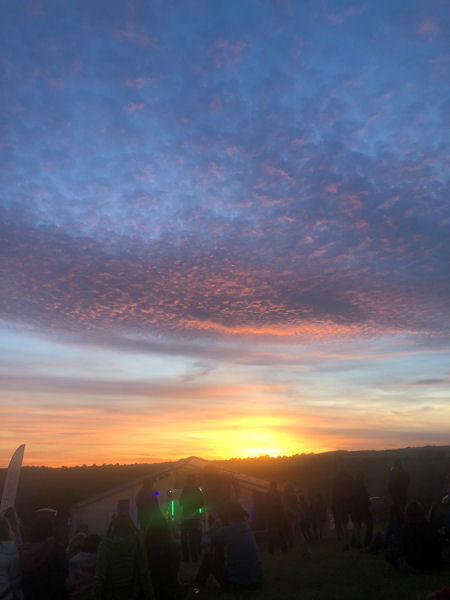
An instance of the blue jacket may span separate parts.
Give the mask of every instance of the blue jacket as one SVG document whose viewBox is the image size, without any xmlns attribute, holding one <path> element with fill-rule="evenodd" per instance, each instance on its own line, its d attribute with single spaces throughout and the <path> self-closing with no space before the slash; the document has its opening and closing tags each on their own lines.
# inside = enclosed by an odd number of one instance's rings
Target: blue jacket
<svg viewBox="0 0 450 600">
<path fill-rule="evenodd" d="M 257 545 L 253 534 L 245 522 L 237 522 L 227 526 L 220 527 L 211 533 L 213 540 L 224 543 L 225 547 L 225 561 L 230 581 L 232 584 L 245 585 L 262 585 L 263 581 L 263 573 Z"/>
</svg>

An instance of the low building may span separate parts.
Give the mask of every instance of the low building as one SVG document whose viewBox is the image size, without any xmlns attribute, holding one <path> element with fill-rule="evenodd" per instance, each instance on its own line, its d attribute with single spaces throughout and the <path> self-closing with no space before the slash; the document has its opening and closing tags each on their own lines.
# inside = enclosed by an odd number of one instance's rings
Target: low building
<svg viewBox="0 0 450 600">
<path fill-rule="evenodd" d="M 70 508 L 70 536 L 74 535 L 78 531 L 89 533 L 105 534 L 113 517 L 119 514 L 129 514 L 137 524 L 137 508 L 135 499 L 143 484 L 144 480 L 151 478 L 153 482 L 153 488 L 158 498 L 159 506 L 171 524 L 176 538 L 179 533 L 180 513 L 178 501 L 188 474 L 195 474 L 201 488 L 205 467 L 216 467 L 215 463 L 193 456 L 188 458 L 180 460 L 161 470 L 120 485 L 75 504 Z M 269 487 L 269 482 L 262 479 L 220 468 L 216 468 L 221 474 L 230 478 L 239 490 L 239 500 L 241 504 L 251 517 L 252 524 L 259 529 L 260 500 Z M 207 507 L 200 512 L 203 525 L 206 530 Z"/>
</svg>

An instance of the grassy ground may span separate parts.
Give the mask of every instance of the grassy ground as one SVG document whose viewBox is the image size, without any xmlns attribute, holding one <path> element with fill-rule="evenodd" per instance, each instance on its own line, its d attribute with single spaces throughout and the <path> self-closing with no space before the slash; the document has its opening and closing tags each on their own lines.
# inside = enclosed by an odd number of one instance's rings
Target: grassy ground
<svg viewBox="0 0 450 600">
<path fill-rule="evenodd" d="M 256 592 L 225 593 L 220 591 L 214 579 L 210 578 L 196 598 L 207 600 L 221 596 L 225 599 L 268 600 L 418 600 L 424 600 L 429 592 L 450 585 L 450 569 L 440 573 L 413 574 L 397 572 L 386 563 L 382 556 L 370 554 L 360 550 L 342 551 L 342 544 L 331 538 L 312 544 L 312 558 L 304 559 L 297 548 L 292 549 L 286 554 L 269 555 L 264 545 L 259 546 L 265 575 L 265 584 L 264 589 Z M 190 582 L 194 580 L 198 564 L 182 563 L 180 575 L 184 580 Z"/>
</svg>

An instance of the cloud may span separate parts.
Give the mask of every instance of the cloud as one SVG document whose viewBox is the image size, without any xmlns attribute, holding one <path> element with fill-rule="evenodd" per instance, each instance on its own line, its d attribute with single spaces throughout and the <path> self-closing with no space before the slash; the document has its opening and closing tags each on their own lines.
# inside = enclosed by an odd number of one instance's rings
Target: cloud
<svg viewBox="0 0 450 600">
<path fill-rule="evenodd" d="M 125 79 L 123 83 L 124 86 L 136 89 L 140 89 L 145 87 L 149 87 L 155 85 L 156 81 L 155 77 L 130 77 Z"/>
<path fill-rule="evenodd" d="M 418 33 L 423 36 L 427 36 L 433 38 L 441 33 L 441 29 L 433 18 L 427 18 L 423 20 L 418 29 Z"/>
<path fill-rule="evenodd" d="M 139 46 L 145 48 L 147 47 L 156 48 L 158 47 L 157 39 L 148 35 L 148 34 L 141 29 L 130 23 L 125 28 L 119 29 L 114 32 L 114 37 L 118 40 L 122 42 L 128 42 Z"/>
<path fill-rule="evenodd" d="M 276 374 L 281 377 L 301 366 L 301 378 L 315 396 L 330 393 L 322 378 L 322 388 L 313 377 L 360 377 L 363 383 L 347 384 L 368 401 L 388 395 L 433 407 L 445 377 L 439 365 L 449 339 L 449 189 L 447 178 L 449 94 L 445 69 L 449 54 L 442 33 L 447 25 L 445 12 L 437 5 L 420 12 L 384 5 L 263 3 L 255 21 L 251 3 L 240 3 L 238 10 L 201 0 L 199 10 L 173 4 L 170 20 L 158 4 L 99 0 L 91 5 L 57 5 L 42 18 L 40 9 L 8 5 L 2 42 L 0 148 L 3 173 L 0 221 L 0 317 L 6 325 L 62 345 L 65 351 L 99 348 L 136 359 L 161 356 L 169 364 L 185 359 L 214 367 L 214 372 L 188 371 L 186 382 L 200 393 L 208 377 L 215 378 L 217 364 L 233 365 L 233 372 Z M 96 384 L 76 384 L 77 374 L 65 366 L 64 377 L 55 380 L 53 388 L 84 399 L 101 388 L 113 392 L 106 376 L 95 375 Z M 51 391 L 51 372 L 30 360 L 30 375 L 44 377 L 27 383 Z M 124 375 L 134 401 L 145 399 L 146 383 Z M 284 402 L 300 402 L 297 387 L 278 391 Z M 396 376 L 390 372 L 383 353 L 404 369 Z M 21 367 L 3 366 L 9 376 L 22 376 Z M 19 380 L 10 380 L 10 395 L 20 395 Z M 434 366 L 418 367 L 418 356 L 424 356 Z"/>
<path fill-rule="evenodd" d="M 123 110 L 130 113 L 133 113 L 137 111 L 142 111 L 145 107 L 145 103 L 139 104 L 133 102 L 129 102 L 126 106 L 123 107 Z"/>
</svg>

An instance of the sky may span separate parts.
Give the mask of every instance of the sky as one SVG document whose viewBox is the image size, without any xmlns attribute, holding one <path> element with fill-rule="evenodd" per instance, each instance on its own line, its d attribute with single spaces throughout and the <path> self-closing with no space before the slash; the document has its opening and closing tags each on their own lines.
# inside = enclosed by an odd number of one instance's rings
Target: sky
<svg viewBox="0 0 450 600">
<path fill-rule="evenodd" d="M 0 466 L 6 466 L 15 447 L 26 442 L 25 465 L 60 465 L 153 462 L 194 455 L 210 458 L 449 444 L 450 412 L 450 3 L 446 0 L 300 0 L 95 0 L 6 0 L 0 3 Z"/>
</svg>

